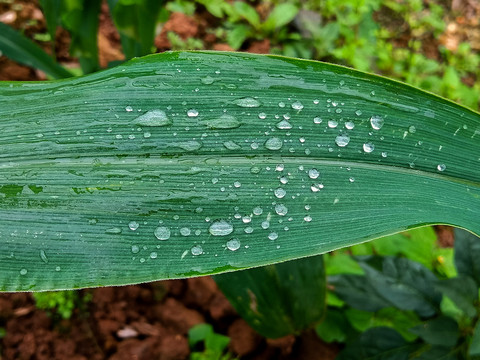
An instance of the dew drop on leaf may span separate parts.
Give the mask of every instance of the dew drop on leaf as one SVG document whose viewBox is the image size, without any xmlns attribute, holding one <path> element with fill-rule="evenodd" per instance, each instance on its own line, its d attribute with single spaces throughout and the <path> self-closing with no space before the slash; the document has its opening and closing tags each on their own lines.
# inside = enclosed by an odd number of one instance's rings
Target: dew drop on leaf
<svg viewBox="0 0 480 360">
<path fill-rule="evenodd" d="M 363 148 L 364 152 L 369 153 L 371 153 L 374 149 L 374 144 L 369 142 L 363 144 Z"/>
<path fill-rule="evenodd" d="M 210 234 L 214 236 L 225 236 L 231 234 L 233 231 L 233 227 L 231 224 L 224 220 L 216 220 L 210 225 L 209 230 Z"/>
<path fill-rule="evenodd" d="M 277 239 L 278 238 L 278 234 L 275 232 L 271 232 L 268 236 L 269 240 L 273 240 L 272 241 Z"/>
<path fill-rule="evenodd" d="M 47 262 L 49 261 L 47 256 L 45 250 L 41 249 L 43 250 L 40 250 L 40 256 L 41 260 L 45 263 L 49 263 Z"/>
<path fill-rule="evenodd" d="M 380 116 L 375 115 L 370 118 L 370 123 L 373 129 L 376 130 L 380 130 L 382 127 L 384 123 L 384 119 Z"/>
<path fill-rule="evenodd" d="M 245 97 L 243 98 L 237 99 L 233 101 L 233 105 L 234 104 L 240 107 L 250 108 L 254 108 L 262 106 L 261 105 L 261 103 L 257 100 L 251 97 Z"/>
<path fill-rule="evenodd" d="M 139 223 L 135 221 L 130 221 L 132 222 L 129 222 L 128 226 L 130 230 L 134 231 L 138 229 L 139 227 Z"/>
<path fill-rule="evenodd" d="M 291 123 L 286 120 L 279 121 L 276 125 L 277 128 L 283 130 L 287 130 L 292 128 L 292 127 Z"/>
<path fill-rule="evenodd" d="M 297 110 L 301 110 L 305 107 L 304 106 L 300 101 L 295 101 L 295 102 L 291 104 L 292 109 Z"/>
<path fill-rule="evenodd" d="M 155 229 L 154 234 L 157 239 L 162 241 L 170 239 L 171 233 L 170 229 L 164 226 L 160 226 Z"/>
<path fill-rule="evenodd" d="M 437 166 L 437 170 L 441 172 L 442 172 L 446 169 L 446 165 L 444 164 L 438 164 Z"/>
<path fill-rule="evenodd" d="M 230 240 L 226 243 L 227 250 L 228 249 L 232 251 L 235 251 L 239 249 L 241 244 L 239 240 L 235 238 L 234 238 Z"/>
<path fill-rule="evenodd" d="M 328 127 L 331 128 L 336 128 L 338 126 L 338 122 L 335 120 L 329 120 L 328 123 Z"/>
<path fill-rule="evenodd" d="M 308 175 L 310 179 L 316 179 L 318 178 L 320 174 L 318 170 L 314 168 L 313 168 L 308 171 Z"/>
<path fill-rule="evenodd" d="M 191 109 L 187 111 L 187 116 L 190 117 L 196 117 L 200 114 L 199 113 L 196 109 Z"/>
<path fill-rule="evenodd" d="M 131 251 L 133 254 L 137 254 L 140 250 L 139 246 L 135 245 L 132 245 L 131 247 Z"/>
<path fill-rule="evenodd" d="M 281 216 L 285 216 L 288 212 L 288 208 L 284 205 L 282 204 L 278 204 L 275 206 L 275 210 L 277 214 Z"/>
<path fill-rule="evenodd" d="M 165 112 L 161 110 L 151 110 L 142 115 L 141 115 L 134 120 L 135 124 L 143 126 L 158 127 L 170 125 L 172 122 L 167 116 Z"/>
<path fill-rule="evenodd" d="M 276 137 L 275 137 L 268 139 L 265 143 L 265 147 L 270 150 L 278 150 L 282 148 L 283 144 L 282 140 Z"/>
<path fill-rule="evenodd" d="M 282 188 L 278 188 L 274 190 L 274 193 L 276 197 L 280 199 L 281 198 L 285 197 L 286 193 L 286 191 Z"/>
<path fill-rule="evenodd" d="M 203 249 L 200 245 L 196 245 L 192 247 L 191 250 L 192 255 L 197 256 L 203 254 Z"/>
<path fill-rule="evenodd" d="M 347 146 L 350 140 L 350 137 L 346 134 L 340 134 L 336 137 L 335 142 L 339 147 L 343 147 Z"/>
<path fill-rule="evenodd" d="M 223 143 L 224 147 L 228 149 L 229 150 L 238 150 L 242 147 L 233 141 L 230 140 Z"/>
</svg>

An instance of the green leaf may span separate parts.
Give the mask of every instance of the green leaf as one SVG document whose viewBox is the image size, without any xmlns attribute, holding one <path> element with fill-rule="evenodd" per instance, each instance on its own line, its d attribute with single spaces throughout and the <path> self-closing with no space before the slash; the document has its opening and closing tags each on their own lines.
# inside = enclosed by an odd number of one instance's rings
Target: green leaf
<svg viewBox="0 0 480 360">
<path fill-rule="evenodd" d="M 236 11 L 237 15 L 247 20 L 250 24 L 256 28 L 259 27 L 260 23 L 260 18 L 256 10 L 251 6 L 245 2 L 239 1 L 235 1 L 233 4 L 234 10 Z"/>
<path fill-rule="evenodd" d="M 414 355 L 413 359 L 418 360 L 453 360 L 462 359 L 458 357 L 458 350 L 447 347 L 441 346 L 426 346 Z"/>
<path fill-rule="evenodd" d="M 407 343 L 395 330 L 385 327 L 376 327 L 368 330 L 360 336 L 358 340 L 350 344 L 337 356 L 336 360 L 363 360 L 367 359 L 372 360 L 407 360 L 409 356 L 418 346 L 414 344 Z"/>
<path fill-rule="evenodd" d="M 97 41 L 99 18 L 101 2 L 94 0 L 70 0 L 62 2 L 61 17 L 61 23 L 69 32 L 71 36 L 70 52 L 73 56 L 78 57 L 83 73 L 90 73 L 99 70 L 99 65 Z"/>
<path fill-rule="evenodd" d="M 455 264 L 460 275 L 465 275 L 474 279 L 480 288 L 480 262 L 477 260 L 480 259 L 480 240 L 478 237 L 471 233 L 462 229 L 455 229 Z"/>
<path fill-rule="evenodd" d="M 477 323 L 474 330 L 473 335 L 471 339 L 469 350 L 469 355 L 472 356 L 480 356 L 480 321 L 477 321 Z"/>
<path fill-rule="evenodd" d="M 478 138 L 480 115 L 446 100 L 387 79 L 324 63 L 272 56 L 207 52 L 174 52 L 140 58 L 101 72 L 68 80 L 28 83 L 0 83 L 1 155 L 0 200 L 0 289 L 6 291 L 60 289 L 124 284 L 218 273 L 265 265 L 318 254 L 427 224 L 446 223 L 480 233 L 480 168 Z M 229 129 L 211 129 L 201 121 L 220 118 L 224 114 L 235 117 L 242 125 Z M 229 250 L 226 244 L 234 238 L 241 243 L 239 250 Z M 139 119 L 151 119 L 154 126 L 138 125 Z"/>
<path fill-rule="evenodd" d="M 264 23 L 262 24 L 262 28 L 267 31 L 272 31 L 286 25 L 294 19 L 297 14 L 299 10 L 296 5 L 289 3 L 284 3 L 275 6 Z"/>
<path fill-rule="evenodd" d="M 447 347 L 452 347 L 456 345 L 459 335 L 459 330 L 457 322 L 450 318 L 445 316 L 439 316 L 439 317 L 429 320 L 420 325 L 416 326 L 409 331 L 417 335 L 429 344 Z"/>
<path fill-rule="evenodd" d="M 123 51 L 127 59 L 130 59 L 137 56 L 143 56 L 151 53 L 154 42 L 155 30 L 159 13 L 164 1 L 158 0 L 139 0 L 135 1 L 127 0 L 108 0 L 111 15 L 120 35 Z"/>
<path fill-rule="evenodd" d="M 219 287 L 240 315 L 258 332 L 264 336 L 271 338 L 277 338 L 304 330 L 322 319 L 325 309 L 325 295 L 326 289 L 324 264 L 321 256 L 317 256 L 236 272 L 219 275 L 214 278 Z"/>
<path fill-rule="evenodd" d="M 34 43 L 23 35 L 6 25 L 0 22 L 0 54 L 10 58 L 17 62 L 43 71 L 48 75 L 56 79 L 70 77 L 73 75 L 72 74 L 53 60 L 50 56 Z"/>
<path fill-rule="evenodd" d="M 326 313 L 325 319 L 315 328 L 317 335 L 324 341 L 328 343 L 335 342 L 345 342 L 347 338 L 347 334 L 353 331 L 347 320 L 343 311 L 332 309 L 329 308 Z"/>
<path fill-rule="evenodd" d="M 458 277 L 439 281 L 435 286 L 435 288 L 454 301 L 454 302 L 468 317 L 474 317 L 477 312 L 473 303 L 478 299 L 478 287 L 473 279 L 467 276 L 460 276 Z"/>
</svg>

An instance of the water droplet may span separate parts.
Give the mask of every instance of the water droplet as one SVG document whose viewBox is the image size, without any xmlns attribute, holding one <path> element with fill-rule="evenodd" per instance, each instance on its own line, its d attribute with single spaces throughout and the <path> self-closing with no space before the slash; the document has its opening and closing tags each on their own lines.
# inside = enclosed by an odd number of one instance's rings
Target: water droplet
<svg viewBox="0 0 480 360">
<path fill-rule="evenodd" d="M 126 106 L 125 109 L 127 112 L 132 112 L 133 110 L 134 109 L 130 106 Z"/>
<path fill-rule="evenodd" d="M 287 184 L 288 182 L 288 178 L 284 176 L 283 176 L 279 179 L 282 184 Z"/>
<path fill-rule="evenodd" d="M 131 247 L 131 251 L 133 254 L 137 254 L 140 250 L 139 246 L 135 245 L 132 245 Z"/>
<path fill-rule="evenodd" d="M 305 107 L 304 106 L 300 101 L 295 101 L 295 102 L 291 104 L 292 109 L 297 110 L 301 110 Z"/>
<path fill-rule="evenodd" d="M 285 107 L 285 103 L 283 102 L 279 102 L 278 105 L 280 108 L 284 108 Z"/>
<path fill-rule="evenodd" d="M 362 111 L 360 110 L 356 110 L 355 113 L 357 116 L 361 116 L 362 115 Z"/>
<path fill-rule="evenodd" d="M 370 143 L 365 143 L 363 144 L 363 148 L 364 152 L 369 153 L 371 153 L 374 149 L 375 148 L 374 144 L 369 142 Z"/>
<path fill-rule="evenodd" d="M 253 232 L 253 228 L 249 226 L 250 227 L 246 227 L 244 230 L 245 233 L 249 234 Z"/>
<path fill-rule="evenodd" d="M 207 76 L 203 78 L 202 77 L 201 82 L 204 84 L 209 85 L 213 83 L 215 81 L 213 77 L 209 76 Z"/>
<path fill-rule="evenodd" d="M 152 259 L 156 259 L 158 255 L 157 252 L 151 252 L 150 255 L 151 260 Z"/>
<path fill-rule="evenodd" d="M 322 118 L 321 118 L 317 116 L 317 117 L 314 118 L 313 121 L 315 124 L 319 124 L 322 123 L 323 119 L 322 121 Z"/>
<path fill-rule="evenodd" d="M 275 210 L 277 214 L 281 216 L 285 216 L 288 212 L 288 208 L 284 205 L 282 204 L 278 204 L 275 206 Z"/>
<path fill-rule="evenodd" d="M 22 276 L 27 274 L 28 270 L 27 272 L 27 269 L 23 268 L 20 270 L 20 275 L 22 275 Z"/>
<path fill-rule="evenodd" d="M 241 183 L 239 181 L 235 181 L 233 185 L 234 185 L 235 188 L 240 188 L 241 187 Z"/>
<path fill-rule="evenodd" d="M 117 227 L 112 227 L 114 228 L 109 228 L 105 230 L 105 233 L 110 234 L 118 234 L 122 233 L 122 229 Z"/>
<path fill-rule="evenodd" d="M 244 97 L 246 98 L 242 98 L 234 100 L 233 103 L 234 104 L 240 107 L 250 108 L 254 108 L 262 106 L 261 105 L 261 103 L 257 100 L 251 97 Z"/>
<path fill-rule="evenodd" d="M 307 222 L 311 222 L 312 221 L 312 217 L 310 215 L 306 215 L 304 218 L 304 221 Z"/>
<path fill-rule="evenodd" d="M 172 124 L 171 120 L 167 116 L 165 112 L 161 110 L 151 110 L 142 115 L 138 117 L 134 120 L 135 124 L 143 126 L 158 127 L 162 126 L 166 126 Z"/>
<path fill-rule="evenodd" d="M 200 245 L 196 245 L 192 247 L 191 250 L 192 255 L 197 256 L 203 254 L 203 249 Z"/>
<path fill-rule="evenodd" d="M 242 147 L 233 141 L 227 141 L 223 143 L 224 147 L 230 150 L 238 150 Z"/>
<path fill-rule="evenodd" d="M 183 236 L 189 236 L 191 234 L 191 230 L 187 227 L 182 227 L 180 230 L 180 234 Z"/>
<path fill-rule="evenodd" d="M 437 170 L 441 172 L 442 172 L 446 169 L 446 165 L 444 164 L 438 164 L 437 166 Z"/>
<path fill-rule="evenodd" d="M 261 215 L 263 213 L 263 209 L 260 207 L 258 206 L 253 209 L 253 214 L 259 216 L 257 215 Z"/>
<path fill-rule="evenodd" d="M 266 114 L 263 112 L 262 112 L 258 114 L 258 118 L 263 120 L 264 119 L 266 118 Z"/>
<path fill-rule="evenodd" d="M 355 178 L 354 177 L 350 177 L 349 180 L 352 184 L 355 180 Z"/>
<path fill-rule="evenodd" d="M 347 146 L 350 140 L 350 137 L 346 134 L 340 134 L 335 138 L 335 142 L 339 147 L 343 147 Z"/>
<path fill-rule="evenodd" d="M 385 158 L 388 156 L 388 153 L 386 152 L 382 152 L 381 155 L 384 159 Z"/>
<path fill-rule="evenodd" d="M 49 263 L 47 262 L 49 261 L 45 251 L 43 249 L 41 250 L 40 251 L 40 256 L 41 260 L 45 263 Z"/>
<path fill-rule="evenodd" d="M 226 243 L 226 246 L 229 250 L 234 251 L 238 250 L 240 248 L 240 244 L 241 245 L 239 240 L 235 238 L 234 238 L 230 240 Z"/>
<path fill-rule="evenodd" d="M 352 121 L 347 121 L 345 124 L 345 128 L 349 130 L 350 130 L 354 129 L 355 125 Z"/>
<path fill-rule="evenodd" d="M 282 188 L 278 188 L 274 190 L 274 193 L 277 198 L 282 198 L 286 195 L 286 191 Z"/>
<path fill-rule="evenodd" d="M 190 117 L 196 117 L 200 114 L 199 113 L 196 109 L 191 109 L 187 111 L 187 116 Z"/>
<path fill-rule="evenodd" d="M 59 272 L 61 269 L 61 267 L 60 266 L 56 266 L 55 269 L 55 271 Z"/>
<path fill-rule="evenodd" d="M 262 229 L 266 229 L 265 230 L 269 228 L 270 226 L 270 222 L 268 221 L 263 221 L 261 224 Z"/>
<path fill-rule="evenodd" d="M 312 184 L 311 187 L 311 191 L 313 192 L 317 192 L 324 188 L 324 185 L 322 184 Z"/>
<path fill-rule="evenodd" d="M 313 168 L 308 171 L 308 175 L 310 179 L 316 179 L 318 178 L 320 174 L 318 170 L 314 168 Z"/>
<path fill-rule="evenodd" d="M 336 128 L 338 126 L 338 122 L 335 120 L 329 120 L 328 123 L 328 127 L 331 128 Z"/>
<path fill-rule="evenodd" d="M 209 230 L 210 234 L 214 236 L 225 236 L 231 234 L 233 231 L 233 226 L 229 223 L 224 220 L 216 220 L 210 225 Z"/>
<path fill-rule="evenodd" d="M 242 222 L 246 224 L 251 222 L 251 217 L 249 216 L 243 216 L 242 218 Z"/>
<path fill-rule="evenodd" d="M 277 164 L 275 168 L 276 171 L 280 171 L 279 172 L 284 170 L 284 164 Z"/>
<path fill-rule="evenodd" d="M 240 121 L 237 120 L 234 116 L 226 114 L 224 114 L 218 118 L 209 120 L 205 120 L 201 121 L 201 123 L 211 129 L 228 129 L 237 128 L 242 125 Z"/>
<path fill-rule="evenodd" d="M 272 241 L 277 239 L 278 238 L 278 234 L 275 232 L 271 232 L 268 236 L 269 240 L 273 240 Z"/>
<path fill-rule="evenodd" d="M 190 140 L 192 141 L 187 141 L 183 142 L 175 143 L 176 146 L 184 150 L 189 151 L 194 151 L 199 149 L 202 147 L 202 143 L 199 142 L 194 140 Z"/>
<path fill-rule="evenodd" d="M 408 131 L 411 133 L 415 133 L 416 131 L 415 125 L 414 127 L 413 125 L 409 127 Z"/>
<path fill-rule="evenodd" d="M 282 148 L 283 144 L 282 140 L 276 137 L 275 137 L 268 139 L 265 143 L 265 147 L 270 150 L 278 150 Z"/>
<path fill-rule="evenodd" d="M 370 120 L 371 125 L 374 130 L 380 130 L 384 124 L 384 119 L 380 116 L 375 115 L 371 117 Z"/>
<path fill-rule="evenodd" d="M 287 129 L 287 130 L 292 128 L 291 122 L 290 124 L 287 120 L 283 120 L 279 122 L 276 125 L 277 128 L 283 130 Z"/>
<path fill-rule="evenodd" d="M 130 230 L 134 231 L 138 229 L 139 227 L 139 223 L 135 221 L 130 221 L 132 222 L 129 222 L 128 226 Z"/>
<path fill-rule="evenodd" d="M 170 239 L 171 233 L 170 229 L 164 226 L 160 226 L 155 229 L 154 234 L 157 239 L 162 241 Z"/>
</svg>

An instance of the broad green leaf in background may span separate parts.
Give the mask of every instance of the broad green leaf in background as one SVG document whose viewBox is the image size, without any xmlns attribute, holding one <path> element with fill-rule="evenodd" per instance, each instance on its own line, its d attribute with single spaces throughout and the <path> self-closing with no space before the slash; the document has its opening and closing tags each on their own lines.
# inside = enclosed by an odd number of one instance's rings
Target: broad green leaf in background
<svg viewBox="0 0 480 360">
<path fill-rule="evenodd" d="M 477 322 L 477 324 L 474 330 L 469 349 L 469 355 L 472 356 L 476 356 L 480 357 L 480 322 Z"/>
<path fill-rule="evenodd" d="M 429 344 L 447 347 L 453 347 L 456 345 L 459 335 L 458 324 L 451 318 L 444 316 L 439 316 L 439 317 L 429 320 L 420 325 L 415 326 L 414 328 L 410 329 L 411 332 L 417 335 Z"/>
<path fill-rule="evenodd" d="M 0 22 L 0 56 L 3 55 L 8 57 L 15 61 L 28 66 L 36 68 L 43 71 L 48 75 L 54 78 L 64 78 L 73 76 L 70 72 L 55 62 L 55 60 L 51 57 L 32 41 L 9 26 Z"/>
<path fill-rule="evenodd" d="M 129 0 L 108 0 L 111 15 L 116 27 L 120 34 L 123 52 L 127 59 L 140 56 L 151 54 L 154 43 L 155 30 L 158 18 L 163 1 L 159 0 L 139 0 L 135 1 Z"/>
<path fill-rule="evenodd" d="M 379 360 L 383 359 L 396 360 L 405 360 L 409 359 L 409 355 L 415 350 L 418 349 L 418 345 L 407 343 L 397 331 L 386 327 L 376 327 L 368 330 L 364 333 L 354 342 L 350 344 L 338 355 L 337 360 L 357 360 L 372 359 Z"/>
<path fill-rule="evenodd" d="M 455 229 L 455 263 L 458 273 L 474 279 L 480 288 L 480 239 L 470 232 L 460 229 Z"/>
<path fill-rule="evenodd" d="M 326 290 L 325 271 L 323 260 L 321 256 L 317 256 L 241 271 L 228 273 L 215 276 L 216 283 L 240 315 L 258 332 L 264 336 L 271 338 L 277 338 L 303 330 L 310 327 L 321 320 L 325 311 L 325 294 Z M 226 247 L 232 246 L 233 242 L 229 242 Z M 233 244 L 239 244 L 238 240 Z"/>
<path fill-rule="evenodd" d="M 1 154 L 0 166 L 0 289 L 7 291 L 60 289 L 119 284 L 220 273 L 314 255 L 423 225 L 441 223 L 456 225 L 480 235 L 480 146 L 480 115 L 446 100 L 388 79 L 329 64 L 281 57 L 231 53 L 175 52 L 148 56 L 102 72 L 66 80 L 30 83 L 12 82 L 0 83 Z M 226 245 L 235 238 L 241 244 L 236 250 Z"/>
<path fill-rule="evenodd" d="M 466 275 L 440 281 L 435 286 L 435 288 L 447 296 L 468 316 L 472 318 L 476 315 L 476 310 L 474 304 L 474 302 L 478 300 L 479 289 L 474 280 Z"/>
</svg>

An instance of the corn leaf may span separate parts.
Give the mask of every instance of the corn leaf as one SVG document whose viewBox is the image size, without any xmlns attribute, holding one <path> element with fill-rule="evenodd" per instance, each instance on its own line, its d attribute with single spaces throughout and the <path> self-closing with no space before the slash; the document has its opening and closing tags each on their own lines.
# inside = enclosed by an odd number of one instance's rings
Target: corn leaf
<svg viewBox="0 0 480 360">
<path fill-rule="evenodd" d="M 0 22 L 0 56 L 3 55 L 8 57 L 15 61 L 27 66 L 33 67 L 43 71 L 48 75 L 54 78 L 64 78 L 73 76 L 74 75 L 58 64 L 42 49 L 29 39 L 22 34 L 16 31 L 9 26 Z"/>
<path fill-rule="evenodd" d="M 79 78 L 48 82 L 0 84 L 1 153 L 0 158 L 0 289 L 6 291 L 60 289 L 124 284 L 225 272 L 315 255 L 410 228 L 439 223 L 451 224 L 480 234 L 480 115 L 444 99 L 394 81 L 330 64 L 280 57 L 230 53 L 174 52 L 135 59 L 118 67 Z"/>
</svg>

